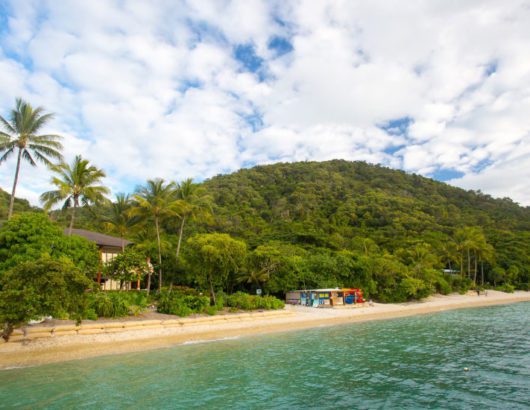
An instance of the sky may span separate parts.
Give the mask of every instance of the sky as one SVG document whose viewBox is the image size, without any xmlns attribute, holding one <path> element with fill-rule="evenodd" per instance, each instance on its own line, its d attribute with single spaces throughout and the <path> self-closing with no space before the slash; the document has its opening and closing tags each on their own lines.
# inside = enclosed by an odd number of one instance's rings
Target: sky
<svg viewBox="0 0 530 410">
<path fill-rule="evenodd" d="M 303 1 L 49 0 L 0 0 L 0 115 L 7 116 L 17 96 L 56 115 L 44 131 L 62 135 L 66 161 L 80 154 L 108 173 L 105 182 L 115 192 L 130 192 L 148 179 L 158 177 L 178 181 L 193 177 L 196 181 L 260 164 L 338 159 L 366 161 L 427 176 L 466 189 L 480 190 L 495 197 L 509 197 L 520 204 L 530 206 L 530 0 L 439 0 Z M 23 163 L 17 195 L 37 204 L 40 193 L 52 189 L 50 172 L 42 165 L 35 169 Z M 10 192 L 16 163 L 12 160 L 0 165 L 0 187 Z"/>
</svg>

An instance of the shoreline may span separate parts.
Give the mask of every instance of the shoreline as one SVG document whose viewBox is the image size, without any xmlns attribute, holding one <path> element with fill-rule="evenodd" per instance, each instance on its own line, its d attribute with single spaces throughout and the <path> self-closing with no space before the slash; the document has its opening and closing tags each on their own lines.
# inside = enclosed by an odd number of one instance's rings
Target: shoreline
<svg viewBox="0 0 530 410">
<path fill-rule="evenodd" d="M 170 347 L 185 344 L 231 339 L 254 335 L 259 335 L 376 320 L 381 320 L 440 312 L 449 310 L 506 304 L 530 301 L 530 292 L 518 291 L 512 294 L 495 291 L 488 291 L 488 296 L 478 296 L 474 293 L 431 296 L 423 301 L 395 304 L 379 304 L 342 308 L 319 309 L 297 306 L 287 306 L 286 310 L 237 314 L 223 318 L 218 316 L 196 319 L 175 319 L 172 326 L 143 321 L 144 325 L 128 329 L 121 328 L 117 331 L 108 329 L 104 332 L 69 335 L 23 340 L 0 344 L 0 370 L 40 365 L 109 355 L 130 353 Z"/>
</svg>

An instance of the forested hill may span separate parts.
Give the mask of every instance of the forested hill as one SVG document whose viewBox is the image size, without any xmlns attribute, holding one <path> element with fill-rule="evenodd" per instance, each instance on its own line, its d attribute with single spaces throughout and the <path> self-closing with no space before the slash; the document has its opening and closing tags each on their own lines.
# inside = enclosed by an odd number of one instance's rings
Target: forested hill
<svg viewBox="0 0 530 410">
<path fill-rule="evenodd" d="M 10 195 L 6 192 L 0 188 L 0 221 L 7 219 L 8 209 L 9 209 Z M 24 212 L 38 210 L 38 208 L 32 207 L 28 201 L 24 199 L 22 199 L 15 197 L 14 212 Z"/>
<path fill-rule="evenodd" d="M 445 293 L 454 290 L 465 290 L 468 283 L 512 286 L 527 289 L 530 278 L 530 208 L 521 207 L 509 199 L 496 199 L 478 192 L 471 192 L 423 177 L 366 163 L 335 160 L 327 162 L 308 162 L 260 166 L 213 178 L 204 182 L 205 189 L 214 199 L 216 224 L 206 229 L 228 233 L 246 241 L 259 257 L 274 261 L 273 266 L 282 266 L 265 286 L 275 293 L 298 287 L 357 285 L 381 301 L 397 301 L 422 297 L 434 291 Z M 462 274 L 440 276 L 443 269 L 449 269 Z"/>
<path fill-rule="evenodd" d="M 423 177 L 367 163 L 335 160 L 326 162 L 283 163 L 241 170 L 233 174 L 216 176 L 204 183 L 218 206 L 219 229 L 244 238 L 254 246 L 272 238 L 293 243 L 303 243 L 338 249 L 351 247 L 351 240 L 368 237 L 380 245 L 391 251 L 407 242 L 428 241 L 437 242 L 453 234 L 456 228 L 467 226 L 479 226 L 488 231 L 530 231 L 530 208 L 520 206 L 509 199 L 495 199 L 479 192 L 468 191 Z"/>
</svg>

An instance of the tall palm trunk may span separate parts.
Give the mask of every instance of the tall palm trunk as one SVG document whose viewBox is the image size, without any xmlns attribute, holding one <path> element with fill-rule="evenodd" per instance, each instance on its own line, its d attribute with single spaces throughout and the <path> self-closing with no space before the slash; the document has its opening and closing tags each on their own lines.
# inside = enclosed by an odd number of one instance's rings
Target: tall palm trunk
<svg viewBox="0 0 530 410">
<path fill-rule="evenodd" d="M 474 282 L 476 286 L 477 281 L 478 263 L 478 254 L 476 250 L 474 250 Z"/>
<path fill-rule="evenodd" d="M 214 306 L 215 304 L 216 306 L 216 298 L 214 289 L 213 285 L 213 281 L 211 275 L 212 274 L 208 275 L 209 282 L 210 286 L 210 290 L 211 298 Z"/>
<path fill-rule="evenodd" d="M 23 149 L 19 148 L 17 159 L 17 163 L 16 168 L 14 180 L 10 201 L 8 215 L 8 219 L 10 219 L 12 215 L 14 206 L 14 202 L 16 189 L 18 181 L 21 160 L 22 150 Z"/>
<path fill-rule="evenodd" d="M 162 264 L 161 266 L 162 261 L 161 256 L 161 242 L 160 237 L 159 222 L 158 218 L 155 218 L 155 224 L 157 237 L 158 251 L 159 274 L 159 292 L 161 292 L 162 288 Z"/>
<path fill-rule="evenodd" d="M 78 206 L 79 202 L 77 197 L 74 197 L 74 205 L 72 209 L 71 218 L 68 233 L 69 236 L 71 236 L 74 225 L 75 219 L 76 210 Z"/>
<path fill-rule="evenodd" d="M 481 283 L 483 287 L 484 285 L 484 275 L 483 260 L 481 260 Z"/>
<path fill-rule="evenodd" d="M 150 294 L 151 280 L 152 273 L 151 268 L 151 261 L 149 256 L 147 259 L 148 268 L 147 285 L 147 292 L 148 296 Z"/>
<path fill-rule="evenodd" d="M 460 272 L 462 279 L 464 276 L 464 252 L 462 249 L 462 252 L 460 256 Z"/>
<path fill-rule="evenodd" d="M 185 221 L 185 217 L 182 217 L 182 219 L 179 232 L 179 236 L 176 253 L 176 260 L 178 264 L 178 261 L 181 245 L 182 240 Z"/>
<path fill-rule="evenodd" d="M 469 279 L 471 276 L 471 263 L 470 250 L 468 247 L 467 252 L 467 262 L 468 266 L 467 275 Z"/>
</svg>

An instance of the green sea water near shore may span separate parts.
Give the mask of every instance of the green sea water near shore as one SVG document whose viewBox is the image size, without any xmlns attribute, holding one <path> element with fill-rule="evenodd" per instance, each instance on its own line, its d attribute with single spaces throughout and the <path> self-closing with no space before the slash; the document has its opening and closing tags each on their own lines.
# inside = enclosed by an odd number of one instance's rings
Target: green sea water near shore
<svg viewBox="0 0 530 410">
<path fill-rule="evenodd" d="M 165 349 L 131 354 L 108 356 L 36 367 L 0 371 L 0 408 L 48 408 L 57 409 L 90 408 L 124 409 L 139 408 L 350 408 L 368 409 L 377 408 L 467 408 L 530 408 L 530 302 L 507 305 L 459 310 L 397 319 L 351 324 L 214 342 L 187 344 Z"/>
</svg>

